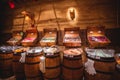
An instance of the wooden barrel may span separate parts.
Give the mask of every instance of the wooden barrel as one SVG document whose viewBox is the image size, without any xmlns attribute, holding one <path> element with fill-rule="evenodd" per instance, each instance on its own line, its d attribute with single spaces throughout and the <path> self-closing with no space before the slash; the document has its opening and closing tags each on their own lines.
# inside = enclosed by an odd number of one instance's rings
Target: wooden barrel
<svg viewBox="0 0 120 80">
<path fill-rule="evenodd" d="M 46 53 L 45 58 L 46 56 L 45 63 L 45 70 L 44 79 L 47 80 L 60 80 L 61 66 L 60 67 L 61 62 L 60 59 L 61 61 L 60 57 L 60 53 L 59 52 L 57 53 L 52 54 L 54 55 L 50 55 Z"/>
<path fill-rule="evenodd" d="M 21 57 L 21 53 L 22 55 L 23 51 L 18 51 L 20 52 L 15 52 L 13 56 L 13 68 L 14 74 L 16 78 L 16 80 L 24 80 L 25 78 L 24 65 L 24 63 L 19 62 L 19 61 Z"/>
<path fill-rule="evenodd" d="M 100 57 L 102 58 L 92 57 L 92 58 L 88 56 L 88 58 L 93 60 L 94 62 L 94 66 L 97 73 L 94 75 L 89 75 L 85 70 L 85 80 L 114 80 L 112 79 L 113 75 L 113 74 L 115 70 L 115 62 L 114 58 L 104 58 Z"/>
<path fill-rule="evenodd" d="M 114 75 L 113 76 L 113 80 L 120 80 L 120 63 L 119 65 L 117 64 L 115 68 Z"/>
<path fill-rule="evenodd" d="M 26 55 L 25 64 L 25 70 L 26 80 L 41 80 L 41 73 L 39 69 L 40 57 L 42 55 L 41 51 L 40 53 L 36 53 L 32 52 L 34 53 L 29 53 Z"/>
<path fill-rule="evenodd" d="M 62 70 L 63 80 L 82 80 L 83 78 L 83 67 L 81 54 L 79 55 L 70 55 L 66 53 L 64 53 L 63 57 Z"/>
<path fill-rule="evenodd" d="M 12 62 L 13 54 L 14 53 L 10 50 L 6 50 L 4 51 L 0 51 L 0 78 L 6 78 L 12 76 L 13 76 Z"/>
</svg>

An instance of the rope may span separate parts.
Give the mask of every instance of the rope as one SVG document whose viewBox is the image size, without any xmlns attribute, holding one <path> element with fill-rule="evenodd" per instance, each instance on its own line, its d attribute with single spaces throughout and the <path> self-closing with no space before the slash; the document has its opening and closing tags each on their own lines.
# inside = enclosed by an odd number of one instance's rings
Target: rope
<svg viewBox="0 0 120 80">
<path fill-rule="evenodd" d="M 59 31 L 61 31 L 59 22 L 57 16 L 55 9 L 55 1 L 53 0 L 53 4 L 52 5 L 54 13 L 55 16 L 58 29 L 58 35 L 61 36 L 62 36 L 61 32 Z M 58 41 L 59 41 L 59 40 L 58 39 Z"/>
<path fill-rule="evenodd" d="M 22 32 L 24 32 L 24 28 L 25 22 L 25 14 L 24 16 L 22 28 Z M 24 5 L 25 9 L 26 12 L 26 5 Z"/>
<path fill-rule="evenodd" d="M 36 22 L 36 29 L 38 24 L 38 23 L 40 19 L 41 11 L 41 6 L 40 8 L 38 18 Z"/>
<path fill-rule="evenodd" d="M 54 13 L 56 20 L 56 22 L 58 26 L 59 32 L 60 30 L 60 26 L 57 16 L 55 9 L 55 3 L 54 5 L 55 1 L 53 0 L 53 4 L 52 5 Z"/>
</svg>

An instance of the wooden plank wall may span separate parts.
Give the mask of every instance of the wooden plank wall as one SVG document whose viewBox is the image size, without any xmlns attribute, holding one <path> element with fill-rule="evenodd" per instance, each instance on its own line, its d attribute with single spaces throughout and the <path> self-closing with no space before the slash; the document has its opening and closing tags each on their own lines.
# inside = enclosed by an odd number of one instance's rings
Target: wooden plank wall
<svg viewBox="0 0 120 80">
<path fill-rule="evenodd" d="M 24 16 L 22 15 L 21 14 L 22 11 L 26 10 L 31 12 L 35 14 L 35 18 L 36 24 L 35 24 L 40 32 L 41 30 L 42 32 L 43 28 L 53 28 L 55 27 L 61 30 L 62 30 L 66 27 L 79 27 L 82 29 L 86 29 L 87 26 L 90 26 L 103 25 L 107 28 L 116 28 L 120 27 L 119 24 L 118 17 L 119 19 L 120 14 L 117 15 L 118 11 L 119 13 L 118 8 L 119 6 L 116 5 L 118 4 L 117 1 L 119 0 L 49 0 L 47 3 L 47 0 L 41 0 L 44 2 L 41 2 L 38 0 L 38 2 L 30 2 L 23 5 L 23 3 L 19 3 L 17 4 L 15 9 L 6 9 L 7 12 L 2 12 L 5 17 L 6 18 L 1 18 L 3 19 L 2 23 L 3 22 L 2 26 L 4 26 L 4 32 L 9 32 L 12 30 L 22 29 L 22 28 L 24 25 L 24 31 L 29 28 L 30 25 L 25 21 L 25 24 L 23 25 L 23 20 Z M 75 8 L 76 12 L 76 20 L 73 21 L 68 18 L 68 9 L 72 7 L 73 8 Z"/>
</svg>

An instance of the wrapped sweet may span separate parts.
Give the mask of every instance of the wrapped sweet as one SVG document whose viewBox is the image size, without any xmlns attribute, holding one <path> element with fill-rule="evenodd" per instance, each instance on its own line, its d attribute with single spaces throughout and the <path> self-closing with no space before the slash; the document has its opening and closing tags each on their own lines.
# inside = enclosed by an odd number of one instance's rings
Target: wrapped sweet
<svg viewBox="0 0 120 80">
<path fill-rule="evenodd" d="M 67 56 L 74 56 L 81 55 L 83 51 L 82 50 L 81 48 L 75 48 L 71 49 L 68 49 L 64 51 L 64 55 Z"/>
<path fill-rule="evenodd" d="M 45 47 L 43 48 L 43 52 L 48 55 L 54 55 L 54 54 L 59 52 L 59 50 L 58 46 L 53 46 L 49 47 Z"/>
<path fill-rule="evenodd" d="M 104 58 L 113 58 L 114 56 L 115 50 L 111 49 L 92 49 L 86 48 L 85 50 L 88 56 L 90 57 L 99 59 Z"/>
<path fill-rule="evenodd" d="M 27 52 L 28 54 L 33 53 L 41 53 L 42 52 L 42 48 L 40 47 L 30 47 L 28 51 L 27 49 Z"/>
</svg>

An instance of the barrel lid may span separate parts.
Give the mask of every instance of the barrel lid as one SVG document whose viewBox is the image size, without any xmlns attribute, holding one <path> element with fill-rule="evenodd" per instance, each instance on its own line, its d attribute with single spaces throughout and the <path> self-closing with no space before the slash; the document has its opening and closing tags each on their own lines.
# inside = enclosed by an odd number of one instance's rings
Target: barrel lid
<svg viewBox="0 0 120 80">
<path fill-rule="evenodd" d="M 53 55 L 57 53 L 59 53 L 60 50 L 58 46 L 54 46 L 52 47 L 44 47 L 43 49 L 43 53 L 44 51 L 45 55 Z"/>
<path fill-rule="evenodd" d="M 21 49 L 18 49 L 14 50 L 14 53 L 18 53 L 25 52 Z"/>
<path fill-rule="evenodd" d="M 11 53 L 13 51 L 11 50 L 3 50 L 1 51 L 0 49 L 0 54 L 5 53 Z"/>
<path fill-rule="evenodd" d="M 68 57 L 66 56 L 71 57 L 77 56 L 82 54 L 83 50 L 80 48 L 71 48 L 73 49 L 68 49 L 64 51 L 64 56 Z"/>
<path fill-rule="evenodd" d="M 26 52 L 29 54 L 37 54 L 42 52 L 42 48 L 40 47 L 30 47 L 28 51 Z"/>
<path fill-rule="evenodd" d="M 115 50 L 111 49 L 92 49 L 86 48 L 85 50 L 88 58 L 94 59 L 95 60 L 106 61 L 110 62 L 108 61 L 114 61 L 114 56 Z"/>
<path fill-rule="evenodd" d="M 14 53 L 17 54 L 15 53 L 20 53 L 25 52 L 25 51 L 24 47 L 18 47 L 20 48 L 14 49 Z"/>
<path fill-rule="evenodd" d="M 0 46 L 0 53 L 9 53 L 13 52 L 12 49 L 13 51 L 13 47 L 11 46 Z"/>
</svg>

